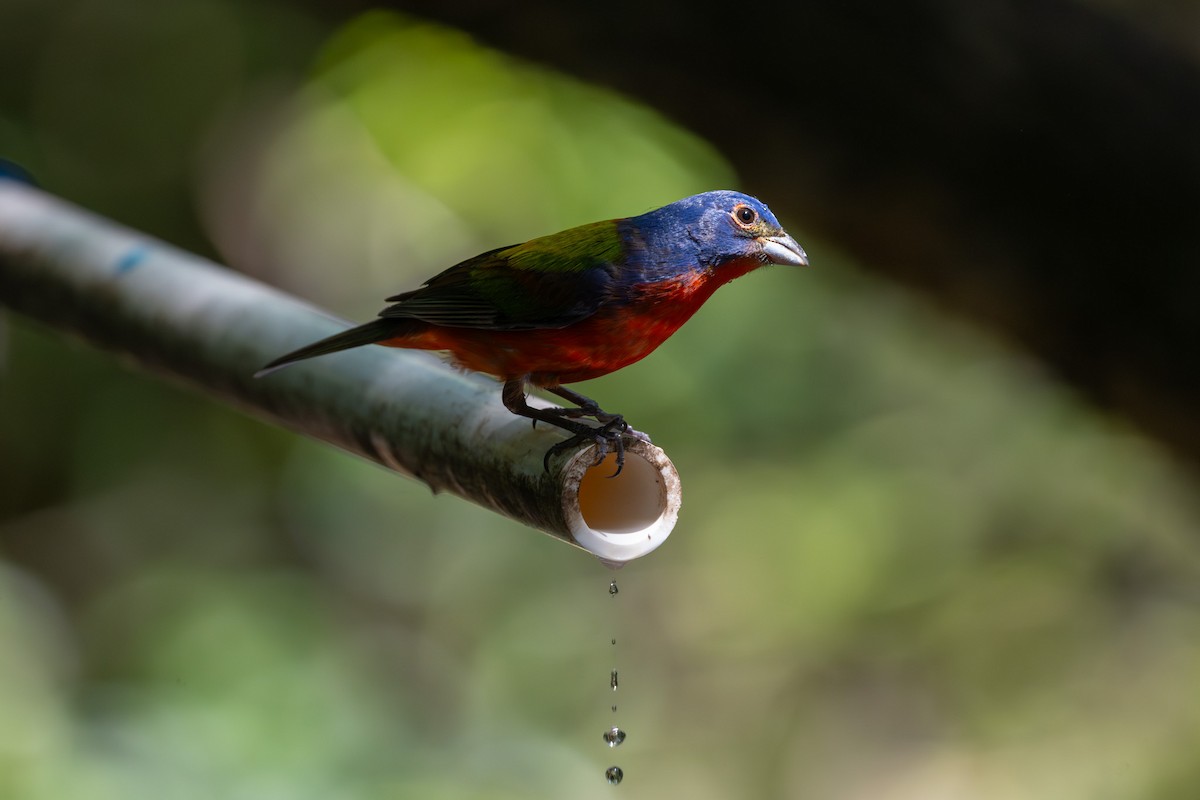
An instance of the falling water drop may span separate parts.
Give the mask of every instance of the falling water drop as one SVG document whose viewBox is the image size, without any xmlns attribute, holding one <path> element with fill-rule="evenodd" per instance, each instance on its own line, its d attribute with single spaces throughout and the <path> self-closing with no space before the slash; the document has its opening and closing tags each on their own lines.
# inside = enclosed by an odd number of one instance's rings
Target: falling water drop
<svg viewBox="0 0 1200 800">
<path fill-rule="evenodd" d="M 603 732 L 603 739 L 611 749 L 621 744 L 625 740 L 626 736 L 625 732 L 615 725 Z"/>
<path fill-rule="evenodd" d="M 626 738 L 626 732 L 615 725 L 612 725 L 603 732 L 603 740 L 611 749 L 619 746 Z M 611 785 L 621 784 L 624 776 L 623 771 L 620 767 L 614 765 L 607 768 L 605 772 L 606 781 Z M 615 693 L 618 689 L 618 669 L 614 666 L 610 672 L 610 690 Z M 608 591 L 610 596 L 615 596 L 620 591 L 614 578 L 609 584 Z M 616 636 L 611 636 L 611 645 L 615 648 L 617 641 Z M 615 701 L 611 706 L 612 713 L 617 713 L 617 705 Z"/>
</svg>

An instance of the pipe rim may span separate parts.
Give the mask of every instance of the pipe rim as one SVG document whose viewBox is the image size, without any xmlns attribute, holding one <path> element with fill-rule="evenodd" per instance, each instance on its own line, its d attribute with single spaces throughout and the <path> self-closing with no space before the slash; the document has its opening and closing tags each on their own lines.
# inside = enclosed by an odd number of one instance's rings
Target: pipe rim
<svg viewBox="0 0 1200 800">
<path fill-rule="evenodd" d="M 620 476 L 609 478 L 615 468 L 615 455 L 610 454 L 599 464 L 593 464 L 597 448 L 593 445 L 578 450 L 564 467 L 563 510 L 568 532 L 575 544 L 593 554 L 611 566 L 619 566 L 648 554 L 664 543 L 676 524 L 681 504 L 681 487 L 678 472 L 662 449 L 641 440 L 625 439 L 625 466 Z"/>
</svg>

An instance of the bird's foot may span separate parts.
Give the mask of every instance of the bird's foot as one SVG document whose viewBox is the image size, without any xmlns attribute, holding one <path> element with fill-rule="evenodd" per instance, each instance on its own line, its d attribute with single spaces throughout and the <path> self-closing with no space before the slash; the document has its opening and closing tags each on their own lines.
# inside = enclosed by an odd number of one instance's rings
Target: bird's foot
<svg viewBox="0 0 1200 800">
<path fill-rule="evenodd" d="M 611 451 L 616 454 L 617 469 L 611 477 L 621 474 L 625 461 L 625 436 L 650 444 L 650 436 L 631 428 L 621 415 L 604 412 L 593 400 L 561 386 L 545 387 L 549 391 L 575 404 L 578 408 L 535 408 L 528 405 L 525 394 L 525 377 L 506 380 L 501 395 L 505 407 L 513 413 L 530 419 L 535 427 L 540 420 L 569 432 L 571 437 L 551 447 L 544 456 L 543 465 L 546 472 L 550 471 L 549 463 L 552 456 L 584 444 L 594 443 L 598 451 L 593 465 L 601 463 Z M 591 425 L 577 420 L 585 417 L 595 419 L 600 425 Z"/>
<path fill-rule="evenodd" d="M 594 401 L 584 398 L 578 407 L 552 407 L 544 410 L 548 413 L 557 417 L 568 419 L 591 418 L 602 424 L 606 424 L 622 417 L 622 415 L 605 412 Z"/>
<path fill-rule="evenodd" d="M 570 419 L 589 418 L 594 419 L 603 426 L 611 425 L 620 430 L 623 434 L 647 443 L 651 443 L 650 437 L 646 434 L 632 428 L 624 420 L 623 415 L 603 411 L 594 401 L 588 400 L 578 408 L 560 407 L 545 408 L 546 413 L 562 419 Z M 535 418 L 534 424 L 535 428 L 537 421 Z"/>
<path fill-rule="evenodd" d="M 568 430 L 573 431 L 575 435 L 554 445 L 546 452 L 543 462 L 545 470 L 549 472 L 550 457 L 588 443 L 595 443 L 597 450 L 593 466 L 601 464 L 611 451 L 616 454 L 616 470 L 609 478 L 615 478 L 622 472 L 625 461 L 624 435 L 630 435 L 642 441 L 650 441 L 645 435 L 630 428 L 621 415 L 605 415 L 610 418 L 598 427 L 580 424 L 570 426 L 560 425 Z"/>
<path fill-rule="evenodd" d="M 624 432 L 625 435 L 651 445 L 652 443 L 651 439 L 648 434 L 634 429 L 626 425 Z"/>
</svg>

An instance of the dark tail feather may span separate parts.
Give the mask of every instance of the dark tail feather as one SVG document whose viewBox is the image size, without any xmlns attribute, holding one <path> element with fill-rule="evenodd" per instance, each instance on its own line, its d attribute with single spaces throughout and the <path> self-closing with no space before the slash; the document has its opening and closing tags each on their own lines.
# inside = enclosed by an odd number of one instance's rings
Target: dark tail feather
<svg viewBox="0 0 1200 800">
<path fill-rule="evenodd" d="M 405 326 L 402 321 L 381 319 L 355 327 L 305 346 L 275 359 L 254 374 L 258 378 L 296 362 L 318 356 L 379 342 L 399 335 Z"/>
</svg>

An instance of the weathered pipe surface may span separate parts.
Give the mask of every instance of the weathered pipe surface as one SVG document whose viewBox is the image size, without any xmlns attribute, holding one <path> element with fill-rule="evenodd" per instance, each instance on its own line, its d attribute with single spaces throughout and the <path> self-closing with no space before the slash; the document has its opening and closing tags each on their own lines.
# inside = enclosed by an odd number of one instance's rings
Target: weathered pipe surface
<svg viewBox="0 0 1200 800">
<path fill-rule="evenodd" d="M 345 324 L 275 289 L 80 210 L 25 185 L 0 179 L 0 303 L 54 328 L 131 359 L 147 370 L 175 378 L 292 430 L 320 439 L 426 483 L 435 492 L 450 492 L 584 549 L 615 565 L 636 558 L 657 547 L 673 529 L 680 505 L 679 478 L 666 455 L 655 446 L 627 439 L 632 466 L 611 482 L 597 483 L 595 470 L 611 473 L 611 464 L 591 469 L 591 446 L 552 459 L 550 474 L 543 469 L 542 455 L 563 436 L 545 425 L 535 429 L 502 407 L 496 381 L 454 370 L 428 354 L 369 346 L 300 364 L 254 379 L 254 372 L 277 355 L 342 329 Z"/>
</svg>

